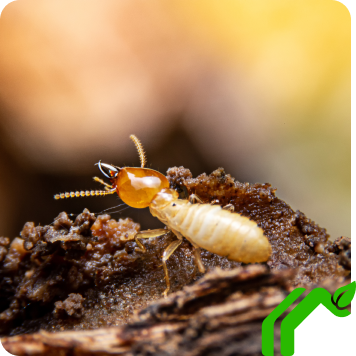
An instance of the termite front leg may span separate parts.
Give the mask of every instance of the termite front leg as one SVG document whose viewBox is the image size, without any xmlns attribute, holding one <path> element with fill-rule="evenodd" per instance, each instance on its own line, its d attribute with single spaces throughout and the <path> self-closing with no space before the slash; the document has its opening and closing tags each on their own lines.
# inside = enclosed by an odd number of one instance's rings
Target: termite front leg
<svg viewBox="0 0 356 356">
<path fill-rule="evenodd" d="M 101 179 L 95 176 L 94 178 L 93 176 L 93 180 L 105 186 L 105 190 L 109 190 L 113 189 L 113 186 L 108 184 L 108 183 L 105 182 Z"/>
<path fill-rule="evenodd" d="M 183 241 L 183 237 L 178 231 L 172 230 L 173 233 L 177 236 L 178 240 L 173 241 L 165 250 L 162 257 L 163 267 L 165 276 L 166 284 L 167 287 L 163 293 L 164 297 L 167 297 L 167 295 L 170 289 L 170 283 L 168 271 L 167 267 L 166 262 L 169 258 L 180 245 Z"/>
<path fill-rule="evenodd" d="M 161 229 L 155 229 L 153 230 L 145 230 L 138 232 L 135 236 L 135 241 L 139 247 L 136 247 L 135 249 L 136 251 L 145 253 L 146 252 L 146 248 L 145 247 L 140 240 L 142 238 L 146 238 L 157 237 L 162 236 L 169 232 L 169 230 Z"/>
</svg>

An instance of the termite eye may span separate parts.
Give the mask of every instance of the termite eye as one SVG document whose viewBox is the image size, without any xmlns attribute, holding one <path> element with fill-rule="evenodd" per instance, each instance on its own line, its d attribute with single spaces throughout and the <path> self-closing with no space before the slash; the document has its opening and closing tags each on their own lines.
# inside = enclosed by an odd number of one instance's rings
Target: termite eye
<svg viewBox="0 0 356 356">
<path fill-rule="evenodd" d="M 102 174 L 109 179 L 111 179 L 116 178 L 119 172 L 117 168 L 111 165 L 103 163 L 102 164 L 100 160 L 97 164 Z"/>
</svg>

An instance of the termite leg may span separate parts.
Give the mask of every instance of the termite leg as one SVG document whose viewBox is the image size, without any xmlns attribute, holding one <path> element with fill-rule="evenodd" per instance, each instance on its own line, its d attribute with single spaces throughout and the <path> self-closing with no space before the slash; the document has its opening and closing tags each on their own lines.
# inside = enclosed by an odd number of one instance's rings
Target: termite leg
<svg viewBox="0 0 356 356">
<path fill-rule="evenodd" d="M 139 252 L 145 253 L 146 252 L 146 248 L 145 247 L 142 243 L 138 238 L 136 234 L 135 239 L 136 244 L 140 247 L 136 247 L 135 250 Z"/>
<path fill-rule="evenodd" d="M 204 202 L 195 194 L 191 194 L 189 197 L 189 201 L 191 204 L 198 203 L 202 204 Z"/>
<path fill-rule="evenodd" d="M 114 188 L 111 186 L 113 185 L 110 185 L 105 182 L 101 179 L 95 176 L 94 178 L 93 176 L 93 180 L 105 186 L 107 190 L 110 189 Z"/>
<path fill-rule="evenodd" d="M 145 230 L 138 232 L 135 236 L 135 241 L 139 247 L 136 247 L 135 249 L 136 251 L 145 253 L 146 252 L 146 248 L 145 247 L 139 239 L 142 238 L 149 238 L 162 236 L 170 231 L 163 229 L 155 229 L 153 230 Z"/>
<path fill-rule="evenodd" d="M 172 230 L 173 233 L 177 236 L 178 240 L 173 241 L 165 250 L 162 257 L 163 267 L 165 276 L 166 284 L 167 287 L 163 293 L 164 297 L 167 297 L 167 295 L 170 289 L 170 283 L 168 271 L 167 267 L 166 262 L 169 258 L 180 245 L 183 241 L 183 237 L 178 231 Z"/>
<path fill-rule="evenodd" d="M 193 245 L 194 247 L 194 251 L 193 251 L 195 259 L 196 264 L 198 268 L 201 273 L 205 273 L 205 268 L 202 262 L 201 257 L 201 253 L 200 248 Z"/>
<path fill-rule="evenodd" d="M 234 206 L 235 205 L 229 204 L 226 205 L 222 208 L 231 212 L 234 212 L 235 209 Z"/>
<path fill-rule="evenodd" d="M 199 272 L 204 273 L 205 273 L 205 268 L 202 262 L 201 257 L 201 252 L 200 247 L 189 239 L 187 240 L 192 244 L 193 248 L 193 253 L 195 258 L 195 262 L 199 270 Z"/>
</svg>

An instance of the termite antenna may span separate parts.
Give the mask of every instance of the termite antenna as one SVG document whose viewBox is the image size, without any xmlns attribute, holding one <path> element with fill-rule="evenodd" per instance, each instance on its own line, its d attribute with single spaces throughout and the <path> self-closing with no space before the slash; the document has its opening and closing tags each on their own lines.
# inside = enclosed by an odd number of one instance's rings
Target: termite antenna
<svg viewBox="0 0 356 356">
<path fill-rule="evenodd" d="M 130 138 L 134 143 L 136 147 L 140 158 L 141 164 L 141 168 L 144 168 L 147 161 L 146 159 L 145 152 L 141 143 L 139 139 L 134 135 L 130 135 Z"/>
<path fill-rule="evenodd" d="M 54 195 L 54 199 L 58 200 L 60 199 L 73 198 L 77 197 L 96 196 L 103 196 L 115 193 L 115 189 L 106 191 L 99 190 L 83 191 L 67 192 Z"/>
</svg>

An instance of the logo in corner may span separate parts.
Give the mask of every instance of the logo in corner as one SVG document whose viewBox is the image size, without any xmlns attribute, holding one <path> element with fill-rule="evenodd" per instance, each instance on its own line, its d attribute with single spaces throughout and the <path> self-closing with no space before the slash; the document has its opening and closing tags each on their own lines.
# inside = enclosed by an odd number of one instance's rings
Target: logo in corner
<svg viewBox="0 0 356 356">
<path fill-rule="evenodd" d="M 281 324 L 281 354 L 284 356 L 292 356 L 294 353 L 294 331 L 321 303 L 337 317 L 345 317 L 351 314 L 346 308 L 348 307 L 354 297 L 356 289 L 356 281 L 351 283 L 337 289 L 333 296 L 323 288 L 316 288 L 308 293 L 284 319 Z M 305 292 L 305 288 L 296 288 L 282 301 L 262 323 L 262 354 L 265 356 L 274 356 L 274 324 L 278 317 L 300 297 Z"/>
</svg>

